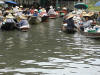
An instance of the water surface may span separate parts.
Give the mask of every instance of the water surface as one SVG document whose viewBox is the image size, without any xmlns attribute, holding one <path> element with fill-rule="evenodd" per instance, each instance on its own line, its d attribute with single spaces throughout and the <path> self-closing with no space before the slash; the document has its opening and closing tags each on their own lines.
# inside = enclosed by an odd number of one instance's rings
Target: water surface
<svg viewBox="0 0 100 75">
<path fill-rule="evenodd" d="M 32 28 L 27 32 L 21 32 L 16 30 L 14 31 L 4 32 L 0 31 L 0 75 L 100 75 L 100 40 L 96 40 L 88 38 L 77 33 L 73 34 L 68 34 L 61 32 L 61 28 L 60 30 L 62 19 L 52 19 L 47 23 L 42 23 L 37 25 L 33 25 L 31 26 Z"/>
</svg>

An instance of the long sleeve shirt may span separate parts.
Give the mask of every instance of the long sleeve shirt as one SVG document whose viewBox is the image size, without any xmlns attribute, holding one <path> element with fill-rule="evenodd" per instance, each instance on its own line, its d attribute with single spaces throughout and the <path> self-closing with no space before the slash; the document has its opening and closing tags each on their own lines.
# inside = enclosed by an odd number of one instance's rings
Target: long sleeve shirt
<svg viewBox="0 0 100 75">
<path fill-rule="evenodd" d="M 12 19 L 8 18 L 8 20 L 7 18 L 5 22 L 10 23 L 14 23 L 16 22 Z"/>
<path fill-rule="evenodd" d="M 87 20 L 89 21 L 83 22 L 83 26 L 84 28 L 89 27 L 91 27 L 91 24 L 94 22 L 91 20 Z"/>
<path fill-rule="evenodd" d="M 74 25 L 74 21 L 71 17 L 70 19 L 64 21 L 66 24 L 67 22 L 67 28 L 76 28 L 75 23 Z"/>
<path fill-rule="evenodd" d="M 23 26 L 27 26 L 28 25 L 29 27 L 29 24 L 27 20 L 21 20 L 19 23 L 19 27 Z"/>
<path fill-rule="evenodd" d="M 49 16 L 51 14 L 55 14 L 55 13 L 54 9 L 50 9 L 48 12 Z"/>
</svg>

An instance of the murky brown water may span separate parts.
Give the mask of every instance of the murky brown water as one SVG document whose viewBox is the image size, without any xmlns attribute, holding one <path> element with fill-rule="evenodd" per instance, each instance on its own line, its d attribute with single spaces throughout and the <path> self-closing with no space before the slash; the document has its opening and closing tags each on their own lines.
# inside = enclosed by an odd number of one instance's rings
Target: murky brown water
<svg viewBox="0 0 100 75">
<path fill-rule="evenodd" d="M 73 34 L 66 34 L 62 32 L 61 32 L 60 28 L 62 19 L 56 19 L 54 20 L 49 20 L 49 22 L 47 23 L 40 23 L 42 24 L 32 26 L 32 28 L 28 31 L 30 32 L 24 32 L 16 31 L 4 32 L 0 31 L 0 75 L 100 75 L 100 40 L 97 40 L 86 38 L 83 36 L 77 33 Z"/>
</svg>

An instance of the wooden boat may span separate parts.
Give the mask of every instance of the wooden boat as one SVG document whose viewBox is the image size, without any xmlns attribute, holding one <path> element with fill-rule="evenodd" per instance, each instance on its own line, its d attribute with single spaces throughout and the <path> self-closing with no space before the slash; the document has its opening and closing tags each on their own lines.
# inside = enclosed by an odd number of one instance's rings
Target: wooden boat
<svg viewBox="0 0 100 75">
<path fill-rule="evenodd" d="M 84 28 L 78 29 L 78 32 L 85 36 L 89 38 L 100 39 L 100 26 L 96 25 L 95 27 L 93 24 L 91 28 Z"/>
<path fill-rule="evenodd" d="M 39 17 L 31 16 L 28 21 L 29 21 L 29 24 L 34 25 L 32 24 L 37 24 L 41 22 L 41 17 Z"/>
<path fill-rule="evenodd" d="M 15 23 L 4 23 L 6 24 L 2 24 L 1 29 L 2 30 L 7 30 L 7 31 L 16 29 L 17 28 Z"/>
<path fill-rule="evenodd" d="M 48 16 L 43 16 L 42 18 L 42 22 L 48 22 Z"/>
<path fill-rule="evenodd" d="M 49 17 L 50 19 L 54 19 L 58 16 L 54 14 L 50 14 Z"/>
<path fill-rule="evenodd" d="M 81 34 L 84 35 L 89 38 L 100 39 L 100 32 L 85 32 L 81 31 Z"/>
</svg>

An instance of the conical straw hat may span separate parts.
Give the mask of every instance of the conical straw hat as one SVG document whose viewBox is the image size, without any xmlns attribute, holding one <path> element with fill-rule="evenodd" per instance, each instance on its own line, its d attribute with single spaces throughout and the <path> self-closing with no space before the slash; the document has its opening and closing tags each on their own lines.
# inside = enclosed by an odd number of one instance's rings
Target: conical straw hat
<svg viewBox="0 0 100 75">
<path fill-rule="evenodd" d="M 23 13 L 20 17 L 20 19 L 27 19 L 27 18 Z"/>
<path fill-rule="evenodd" d="M 5 17 L 7 18 L 13 18 L 15 17 L 11 14 L 10 14 Z"/>
<path fill-rule="evenodd" d="M 72 18 L 73 16 L 74 18 L 74 14 L 69 14 L 67 18 L 68 19 Z"/>
<path fill-rule="evenodd" d="M 88 14 L 84 14 L 81 16 L 86 17 L 90 17 L 91 15 L 87 13 Z"/>
</svg>

